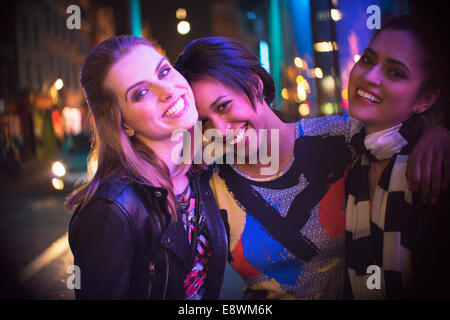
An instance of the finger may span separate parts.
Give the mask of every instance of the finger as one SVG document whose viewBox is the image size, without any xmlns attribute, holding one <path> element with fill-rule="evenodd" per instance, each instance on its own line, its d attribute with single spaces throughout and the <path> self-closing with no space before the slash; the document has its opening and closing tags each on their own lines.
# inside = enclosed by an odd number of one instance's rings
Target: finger
<svg viewBox="0 0 450 320">
<path fill-rule="evenodd" d="M 428 202 L 430 193 L 431 186 L 431 176 L 432 158 L 432 154 L 431 152 L 427 152 L 422 158 L 421 163 L 421 178 L 420 187 L 421 197 L 423 202 L 426 203 Z"/>
<path fill-rule="evenodd" d="M 419 191 L 420 185 L 421 171 L 420 158 L 416 154 L 412 154 L 408 159 L 406 177 L 408 181 L 408 186 L 409 190 L 413 193 L 417 193 Z"/>
<path fill-rule="evenodd" d="M 443 157 L 442 153 L 439 152 L 434 155 L 432 164 L 431 173 L 431 190 L 430 199 L 432 204 L 436 203 L 438 198 L 441 191 L 441 181 L 443 185 L 443 181 L 442 172 L 443 161 Z"/>
</svg>

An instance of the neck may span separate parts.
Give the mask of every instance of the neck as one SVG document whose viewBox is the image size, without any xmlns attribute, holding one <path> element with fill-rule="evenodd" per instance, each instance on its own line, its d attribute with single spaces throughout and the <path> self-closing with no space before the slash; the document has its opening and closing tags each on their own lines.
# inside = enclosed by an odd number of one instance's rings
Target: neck
<svg viewBox="0 0 450 320">
<path fill-rule="evenodd" d="M 397 126 L 401 124 L 403 122 L 396 122 L 398 123 L 394 123 L 383 125 L 376 125 L 363 123 L 367 135 L 375 133 L 381 131 L 389 129 Z"/>
<path fill-rule="evenodd" d="M 144 137 L 139 137 L 158 157 L 161 160 L 166 164 L 169 170 L 171 179 L 174 189 L 174 193 L 177 194 L 182 192 L 186 186 L 188 180 L 187 173 L 190 169 L 191 163 L 187 164 L 182 163 L 180 164 L 175 163 L 173 157 L 174 157 L 173 150 L 183 150 L 179 148 L 179 141 L 172 141 L 171 136 L 165 139 L 157 140 L 151 140 Z"/>
</svg>

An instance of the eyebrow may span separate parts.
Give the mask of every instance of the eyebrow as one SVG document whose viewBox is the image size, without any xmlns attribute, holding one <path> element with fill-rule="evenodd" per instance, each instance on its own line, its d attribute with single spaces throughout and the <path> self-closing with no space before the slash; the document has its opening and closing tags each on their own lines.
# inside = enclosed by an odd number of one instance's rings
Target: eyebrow
<svg viewBox="0 0 450 320">
<path fill-rule="evenodd" d="M 136 83 L 135 83 L 128 88 L 125 93 L 125 101 L 127 101 L 127 96 L 129 91 L 133 89 L 133 88 L 142 84 L 143 83 L 145 83 L 145 81 L 140 81 Z M 155 74 L 158 71 L 164 61 L 168 61 L 167 57 L 163 57 L 159 62 L 155 69 Z"/>
<path fill-rule="evenodd" d="M 411 73 L 408 67 L 402 62 L 398 60 L 390 58 L 386 58 L 386 60 L 387 62 L 396 64 L 400 65 L 404 68 L 405 68 L 408 73 Z M 375 56 L 377 56 L 377 54 L 374 50 L 370 48 L 366 48 L 365 51 L 367 51 L 371 54 Z"/>
<path fill-rule="evenodd" d="M 221 95 L 223 96 L 219 96 L 216 100 L 213 101 L 215 102 L 212 102 L 209 108 L 210 108 L 210 109 L 214 107 L 214 105 L 218 103 L 218 101 L 219 101 L 223 98 L 227 96 L 228 95 Z"/>
</svg>

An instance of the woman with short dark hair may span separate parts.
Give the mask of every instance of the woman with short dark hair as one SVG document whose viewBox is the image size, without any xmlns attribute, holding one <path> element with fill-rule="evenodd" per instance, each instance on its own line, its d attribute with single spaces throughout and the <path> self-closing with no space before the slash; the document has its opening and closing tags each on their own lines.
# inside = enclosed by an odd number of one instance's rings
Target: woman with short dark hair
<svg viewBox="0 0 450 320">
<path fill-rule="evenodd" d="M 245 161 L 221 162 L 219 158 L 216 170 L 210 181 L 219 208 L 227 215 L 226 223 L 229 229 L 229 245 L 231 266 L 245 279 L 245 297 L 249 299 L 340 299 L 345 296 L 344 291 L 346 270 L 345 255 L 345 178 L 353 156 L 348 146 L 351 137 L 352 120 L 347 116 L 324 117 L 313 119 L 303 119 L 296 123 L 283 122 L 270 107 L 274 97 L 274 86 L 272 78 L 260 64 L 258 57 L 237 40 L 220 37 L 208 37 L 192 41 L 178 58 L 175 66 L 188 81 L 193 90 L 203 130 L 216 129 L 225 138 L 224 149 L 239 152 L 240 144 L 245 152 Z M 255 164 L 250 159 L 255 153 L 260 155 L 265 144 L 268 154 L 279 156 L 279 162 L 274 173 L 270 164 L 259 158 Z M 249 132 L 266 132 L 268 136 L 257 135 L 255 144 Z"/>
</svg>

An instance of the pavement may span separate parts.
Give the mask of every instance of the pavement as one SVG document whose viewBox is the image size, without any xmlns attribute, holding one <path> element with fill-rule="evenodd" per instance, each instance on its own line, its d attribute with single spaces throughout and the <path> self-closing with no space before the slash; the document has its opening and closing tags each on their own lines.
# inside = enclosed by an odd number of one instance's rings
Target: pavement
<svg viewBox="0 0 450 320">
<path fill-rule="evenodd" d="M 68 289 L 66 284 L 67 278 L 71 275 L 66 273 L 67 268 L 73 264 L 73 258 L 67 240 L 67 230 L 71 215 L 63 210 L 64 199 L 67 193 L 54 190 L 51 185 L 50 175 L 53 158 L 49 157 L 42 159 L 32 159 L 22 165 L 20 176 L 16 178 L 5 176 L 0 177 L 0 260 L 0 298 L 7 299 L 43 299 L 47 300 L 60 299 L 74 299 L 74 291 Z M 58 250 L 50 249 L 60 238 Z"/>
</svg>

